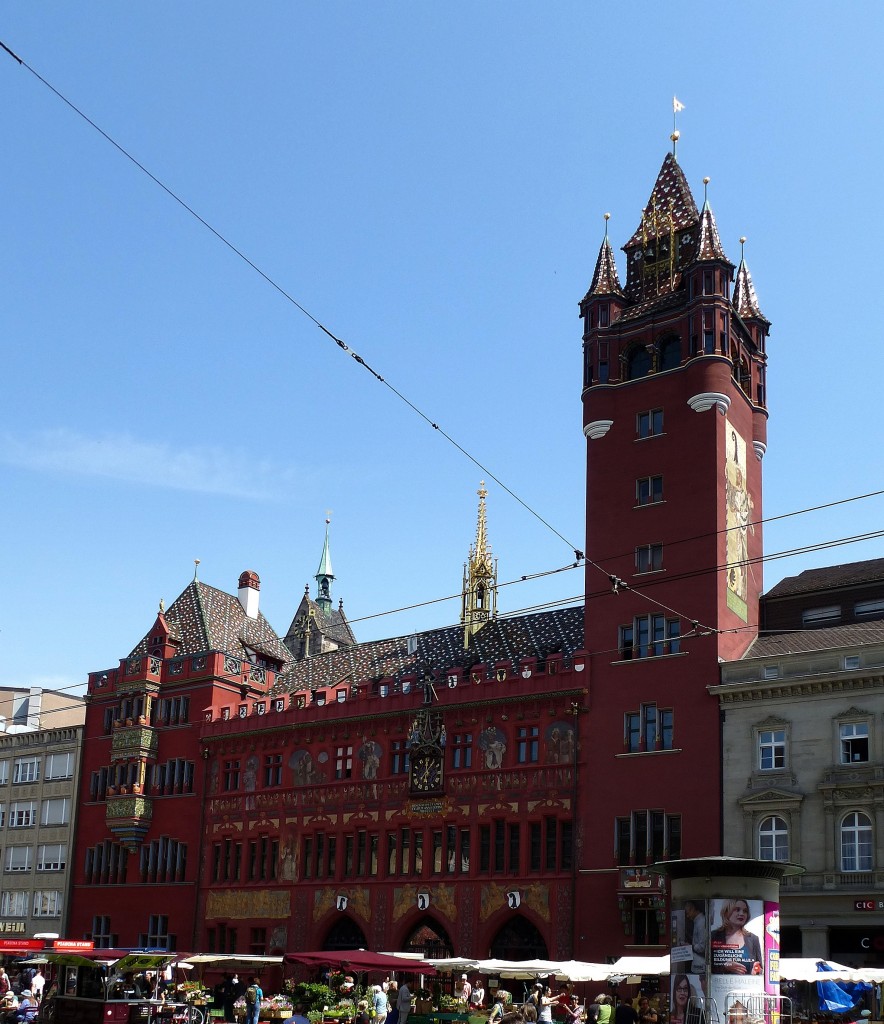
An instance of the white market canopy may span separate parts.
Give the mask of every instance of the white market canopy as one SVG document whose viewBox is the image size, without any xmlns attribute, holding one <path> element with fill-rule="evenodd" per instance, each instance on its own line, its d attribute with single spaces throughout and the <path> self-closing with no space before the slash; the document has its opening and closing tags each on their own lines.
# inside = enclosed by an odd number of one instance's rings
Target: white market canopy
<svg viewBox="0 0 884 1024">
<path fill-rule="evenodd" d="M 615 972 L 616 965 L 595 963 L 572 960 L 566 961 L 555 961 L 539 960 L 517 961 L 494 959 L 479 960 L 459 957 L 442 959 L 428 959 L 439 972 L 475 971 L 488 975 L 496 975 L 502 978 L 519 979 L 547 978 L 553 976 L 560 980 L 568 979 L 576 982 L 597 981 L 603 982 Z"/>
<path fill-rule="evenodd" d="M 609 966 L 609 974 L 621 976 L 660 975 L 670 974 L 670 958 L 669 953 L 657 956 L 624 956 L 620 958 L 613 964 Z"/>
<path fill-rule="evenodd" d="M 884 980 L 884 969 L 868 968 L 851 968 L 833 961 L 829 961 L 819 958 L 780 958 L 780 978 L 785 980 L 815 982 L 834 981 L 880 983 Z"/>
</svg>

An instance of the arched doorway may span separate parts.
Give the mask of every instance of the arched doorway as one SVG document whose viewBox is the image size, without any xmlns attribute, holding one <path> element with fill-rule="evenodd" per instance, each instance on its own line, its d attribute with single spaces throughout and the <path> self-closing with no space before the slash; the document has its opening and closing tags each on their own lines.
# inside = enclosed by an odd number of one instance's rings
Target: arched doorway
<svg viewBox="0 0 884 1024">
<path fill-rule="evenodd" d="M 502 926 L 493 939 L 490 949 L 490 958 L 512 960 L 548 959 L 548 947 L 541 933 L 530 921 L 520 915 L 512 919 Z"/>
<path fill-rule="evenodd" d="M 419 953 L 425 957 L 440 959 L 454 956 L 455 952 L 447 932 L 438 922 L 431 918 L 426 918 L 421 920 L 404 941 L 402 952 Z"/>
<path fill-rule="evenodd" d="M 368 945 L 365 935 L 359 926 L 350 917 L 343 917 L 330 929 L 322 946 L 322 950 L 329 951 L 361 949 L 367 949 Z"/>
</svg>

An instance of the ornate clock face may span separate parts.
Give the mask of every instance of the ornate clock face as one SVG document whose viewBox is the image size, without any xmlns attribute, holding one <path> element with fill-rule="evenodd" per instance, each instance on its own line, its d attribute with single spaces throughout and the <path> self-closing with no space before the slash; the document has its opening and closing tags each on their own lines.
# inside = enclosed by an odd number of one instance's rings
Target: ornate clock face
<svg viewBox="0 0 884 1024">
<path fill-rule="evenodd" d="M 411 782 L 413 790 L 421 792 L 435 792 L 440 789 L 442 776 L 441 765 L 439 759 L 430 755 L 422 755 L 413 760 L 411 772 Z"/>
</svg>

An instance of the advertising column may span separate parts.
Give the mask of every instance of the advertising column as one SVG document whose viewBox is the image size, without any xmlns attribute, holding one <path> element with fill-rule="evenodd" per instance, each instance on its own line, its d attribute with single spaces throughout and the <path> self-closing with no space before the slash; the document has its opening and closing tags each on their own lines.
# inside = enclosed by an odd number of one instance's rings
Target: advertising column
<svg viewBox="0 0 884 1024">
<path fill-rule="evenodd" d="M 706 858 L 655 865 L 671 878 L 671 929 L 670 1024 L 700 1024 L 704 1009 L 728 1024 L 744 1024 L 750 1014 L 755 1018 L 769 996 L 779 997 L 779 878 L 796 867 L 788 864 L 729 858 Z"/>
</svg>

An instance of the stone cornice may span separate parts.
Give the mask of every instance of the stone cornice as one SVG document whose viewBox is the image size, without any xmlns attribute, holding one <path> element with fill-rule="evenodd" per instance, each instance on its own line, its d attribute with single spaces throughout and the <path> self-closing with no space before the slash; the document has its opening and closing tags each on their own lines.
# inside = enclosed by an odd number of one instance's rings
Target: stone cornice
<svg viewBox="0 0 884 1024">
<path fill-rule="evenodd" d="M 877 689 L 884 691 L 884 676 L 878 675 L 859 678 L 854 675 L 837 678 L 797 678 L 793 681 L 781 678 L 767 681 L 757 680 L 719 684 L 707 687 L 709 693 L 719 697 L 722 704 L 750 703 L 766 700 L 791 698 L 824 694 L 840 694 L 858 691 Z"/>
</svg>

